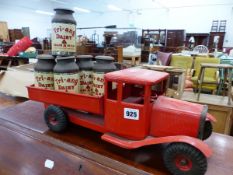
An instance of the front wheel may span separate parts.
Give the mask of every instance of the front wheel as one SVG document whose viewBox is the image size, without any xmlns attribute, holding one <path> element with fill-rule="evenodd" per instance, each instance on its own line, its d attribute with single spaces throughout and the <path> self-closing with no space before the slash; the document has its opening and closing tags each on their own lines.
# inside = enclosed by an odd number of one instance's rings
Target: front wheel
<svg viewBox="0 0 233 175">
<path fill-rule="evenodd" d="M 65 130 L 68 124 L 67 116 L 66 115 L 63 110 L 59 107 L 58 106 L 50 105 L 44 112 L 44 119 L 47 125 L 50 129 L 51 130 L 55 132 L 61 132 Z"/>
<path fill-rule="evenodd" d="M 185 143 L 173 143 L 169 145 L 168 146 L 164 152 L 163 159 L 164 159 L 164 163 L 167 169 L 174 175 L 204 175 L 207 169 L 207 162 L 206 157 L 203 155 L 204 154 L 194 147 Z"/>
</svg>

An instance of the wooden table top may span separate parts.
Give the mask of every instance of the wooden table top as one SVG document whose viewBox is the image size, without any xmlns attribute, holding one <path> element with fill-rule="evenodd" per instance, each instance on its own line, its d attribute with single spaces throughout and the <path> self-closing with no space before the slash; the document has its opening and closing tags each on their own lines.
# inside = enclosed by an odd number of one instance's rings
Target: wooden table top
<svg viewBox="0 0 233 175">
<path fill-rule="evenodd" d="M 233 68 L 233 66 L 229 64 L 222 64 L 208 63 L 201 63 L 201 67 L 210 68 Z"/>
<path fill-rule="evenodd" d="M 35 102 L 28 101 L 12 107 L 1 109 L 0 114 L 0 174 L 8 175 L 15 174 L 19 175 L 24 174 L 31 174 L 35 175 L 40 174 L 98 174 L 104 175 L 111 174 L 148 174 L 165 175 L 169 174 L 162 164 L 162 150 L 165 145 L 159 145 L 149 146 L 133 150 L 126 150 L 105 142 L 100 139 L 101 134 L 78 126 L 71 125 L 65 133 L 60 134 L 49 132 L 43 120 L 43 104 Z M 233 171 L 233 137 L 214 133 L 206 142 L 213 149 L 214 155 L 208 159 L 208 169 L 206 175 L 230 175 Z M 44 164 L 47 159 L 54 161 L 54 167 L 51 169 L 45 167 Z"/>
<path fill-rule="evenodd" d="M 197 103 L 213 105 L 222 106 L 232 108 L 233 106 L 233 104 L 229 105 L 228 102 L 228 97 L 226 96 L 214 95 L 210 94 L 206 94 L 202 93 L 198 102 L 197 97 L 197 93 L 186 91 L 184 91 L 183 96 L 182 94 L 181 100 Z"/>
</svg>

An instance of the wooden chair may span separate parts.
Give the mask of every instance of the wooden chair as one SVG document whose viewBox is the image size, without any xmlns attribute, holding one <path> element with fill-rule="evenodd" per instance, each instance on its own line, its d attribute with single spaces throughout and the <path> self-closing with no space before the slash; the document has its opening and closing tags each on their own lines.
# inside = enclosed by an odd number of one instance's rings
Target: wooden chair
<svg viewBox="0 0 233 175">
<path fill-rule="evenodd" d="M 189 56 L 176 55 L 172 55 L 170 66 L 174 66 L 173 67 L 185 69 L 187 74 L 190 74 L 190 72 L 192 68 L 193 61 L 193 57 Z"/>
<path fill-rule="evenodd" d="M 201 54 L 206 54 L 204 53 L 208 54 L 209 53 L 208 48 L 204 45 L 199 45 L 195 46 L 193 51 L 196 52 L 200 53 Z"/>
<path fill-rule="evenodd" d="M 217 87 L 218 80 L 219 74 L 218 69 L 216 68 L 206 68 L 205 70 L 203 83 L 202 85 L 202 89 L 214 91 L 216 91 Z M 194 66 L 193 77 L 191 79 L 193 83 L 193 88 L 198 88 L 198 79 L 201 69 L 201 64 L 204 63 L 211 63 L 220 64 L 220 59 L 218 58 L 200 57 L 196 57 L 195 59 Z"/>
<path fill-rule="evenodd" d="M 225 71 L 227 70 L 224 69 L 222 67 L 219 71 L 219 77 L 220 81 L 217 93 L 219 96 L 222 92 L 223 90 L 224 94 L 222 95 L 225 95 L 225 90 L 224 83 L 226 80 L 225 80 L 226 74 L 230 74 L 229 73 L 228 71 L 230 70 Z M 232 66 L 233 66 L 233 59 L 221 59 L 220 62 L 220 64 L 228 64 Z M 229 80 L 227 80 L 227 81 L 231 81 Z"/>
<path fill-rule="evenodd" d="M 175 68 L 180 68 L 184 70 L 184 76 L 182 80 L 178 81 L 179 85 L 181 83 L 185 84 L 184 85 L 183 89 L 188 90 L 186 89 L 190 89 L 192 90 L 191 72 L 191 71 L 193 63 L 193 57 L 189 56 L 176 55 L 172 55 L 170 66 L 174 67 Z"/>
<path fill-rule="evenodd" d="M 158 51 L 157 56 L 157 64 L 159 65 L 168 66 L 170 64 L 172 53 L 170 53 L 162 52 Z"/>
</svg>

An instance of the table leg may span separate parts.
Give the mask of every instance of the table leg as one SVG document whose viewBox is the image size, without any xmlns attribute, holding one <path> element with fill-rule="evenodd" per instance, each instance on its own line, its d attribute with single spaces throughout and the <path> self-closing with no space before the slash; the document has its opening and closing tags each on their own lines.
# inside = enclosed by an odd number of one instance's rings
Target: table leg
<svg viewBox="0 0 233 175">
<path fill-rule="evenodd" d="M 232 80 L 232 68 L 229 69 L 229 74 L 228 79 L 229 77 L 228 84 L 228 105 L 232 104 L 231 103 L 231 94 Z"/>
<path fill-rule="evenodd" d="M 141 63 L 141 56 L 139 56 L 138 59 L 138 65 L 142 64 Z"/>
<path fill-rule="evenodd" d="M 185 74 L 186 75 L 184 71 L 181 75 L 178 75 L 178 86 L 177 90 L 180 96 L 181 96 L 184 91 L 185 81 L 185 76 L 186 78 Z"/>
<path fill-rule="evenodd" d="M 132 57 L 132 65 L 136 65 L 136 58 L 134 57 Z"/>
<path fill-rule="evenodd" d="M 227 81 L 227 75 L 228 77 L 227 73 L 227 69 L 223 68 L 224 75 L 223 88 L 223 96 L 226 96 L 226 85 L 225 85 Z"/>
<path fill-rule="evenodd" d="M 197 101 L 199 101 L 201 90 L 204 77 L 205 68 L 203 67 L 201 67 L 201 72 L 200 70 L 201 76 L 199 81 L 199 77 L 197 81 L 198 83 L 198 90 Z"/>
</svg>

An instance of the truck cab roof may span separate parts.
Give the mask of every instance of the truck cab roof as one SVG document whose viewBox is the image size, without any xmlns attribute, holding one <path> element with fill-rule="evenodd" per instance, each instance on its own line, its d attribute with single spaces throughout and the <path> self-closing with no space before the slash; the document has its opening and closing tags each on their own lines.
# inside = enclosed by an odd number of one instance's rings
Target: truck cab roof
<svg viewBox="0 0 233 175">
<path fill-rule="evenodd" d="M 150 85 L 163 81 L 163 80 L 168 78 L 169 74 L 165 72 L 161 72 L 144 69 L 138 68 L 128 68 L 130 69 L 125 69 L 117 71 L 112 72 L 105 74 L 105 79 L 109 81 L 119 82 L 132 83 L 147 85 Z"/>
</svg>

